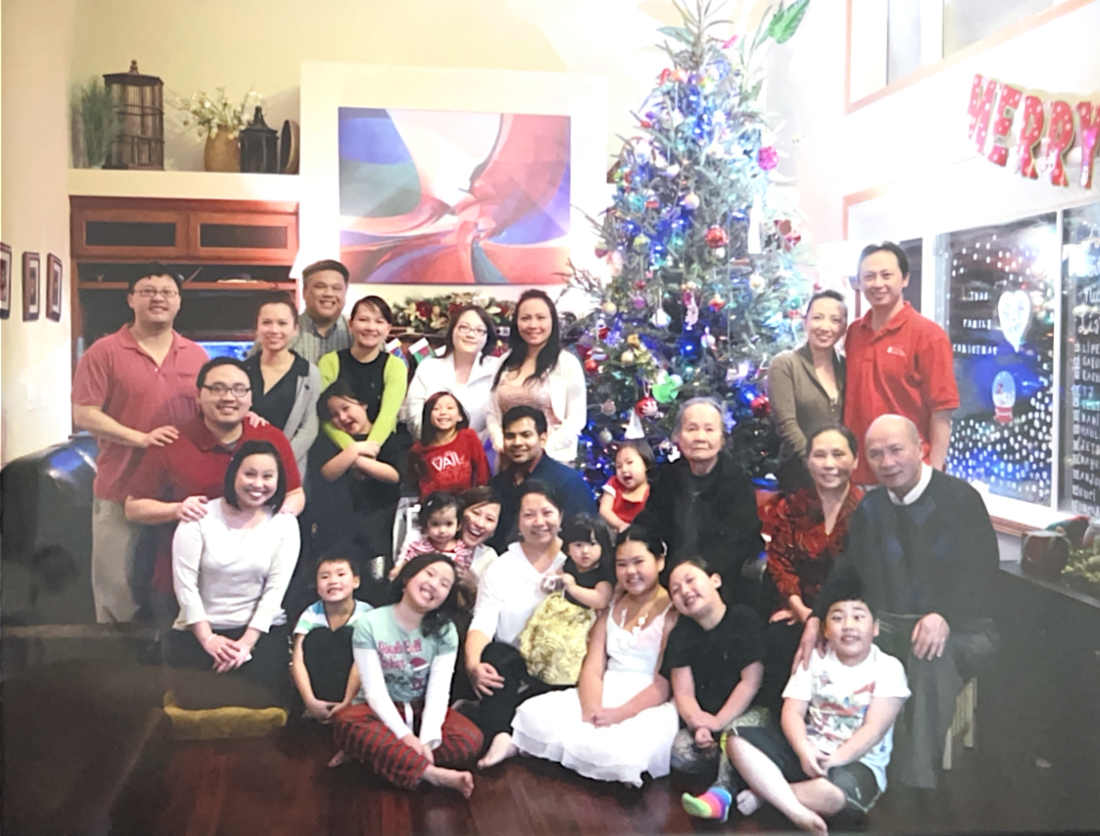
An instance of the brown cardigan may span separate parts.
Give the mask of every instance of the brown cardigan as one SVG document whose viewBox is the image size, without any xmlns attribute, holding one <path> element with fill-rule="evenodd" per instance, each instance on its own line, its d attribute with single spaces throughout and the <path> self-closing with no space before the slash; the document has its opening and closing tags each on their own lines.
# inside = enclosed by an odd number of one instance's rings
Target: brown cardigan
<svg viewBox="0 0 1100 836">
<path fill-rule="evenodd" d="M 805 458 L 808 439 L 815 429 L 829 423 L 842 422 L 845 385 L 845 362 L 834 350 L 834 369 L 838 390 L 837 404 L 832 403 L 815 372 L 811 350 L 806 343 L 799 348 L 781 353 L 772 360 L 767 381 L 767 386 L 773 419 L 782 441 L 779 462 L 784 462 L 795 455 Z"/>
</svg>

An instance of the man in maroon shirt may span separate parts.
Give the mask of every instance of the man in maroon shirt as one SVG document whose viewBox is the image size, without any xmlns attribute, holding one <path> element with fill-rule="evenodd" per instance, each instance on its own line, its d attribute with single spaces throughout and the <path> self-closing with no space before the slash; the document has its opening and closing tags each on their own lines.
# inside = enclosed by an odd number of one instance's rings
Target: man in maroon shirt
<svg viewBox="0 0 1100 836">
<path fill-rule="evenodd" d="M 131 621 L 138 608 L 131 586 L 136 528 L 126 521 L 123 505 L 129 490 L 129 483 L 146 450 L 172 444 L 179 436 L 179 427 L 195 414 L 195 378 L 208 357 L 201 347 L 172 330 L 181 305 L 180 278 L 169 275 L 162 265 L 153 264 L 142 267 L 130 284 L 127 301 L 134 313 L 134 322 L 95 341 L 82 356 L 77 367 L 72 386 L 73 423 L 96 436 L 99 448 L 94 486 L 92 561 L 92 581 L 97 621 Z"/>
<path fill-rule="evenodd" d="M 285 470 L 287 493 L 280 512 L 298 515 L 304 507 L 305 498 L 293 451 L 283 432 L 269 424 L 257 425 L 245 419 L 251 407 L 250 378 L 242 362 L 233 358 L 218 357 L 203 366 L 197 377 L 199 413 L 179 429 L 178 437 L 171 445 L 152 449 L 145 456 L 133 477 L 125 504 L 126 519 L 133 523 L 161 526 L 157 542 L 157 556 L 152 589 L 167 602 L 172 596 L 171 541 L 177 521 L 197 521 L 206 515 L 208 502 L 222 497 L 226 470 L 234 451 L 242 440 L 260 439 L 270 441 L 278 450 Z"/>
</svg>

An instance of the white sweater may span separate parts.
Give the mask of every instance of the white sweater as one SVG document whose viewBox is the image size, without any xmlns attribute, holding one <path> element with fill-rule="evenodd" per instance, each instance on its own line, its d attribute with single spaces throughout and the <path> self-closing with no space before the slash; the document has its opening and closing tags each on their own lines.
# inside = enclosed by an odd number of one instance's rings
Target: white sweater
<svg viewBox="0 0 1100 836">
<path fill-rule="evenodd" d="M 516 542 L 488 566 L 478 585 L 478 594 L 469 631 L 478 630 L 488 637 L 516 646 L 520 633 L 535 609 L 550 593 L 543 584 L 546 578 L 560 572 L 565 562 L 565 555 L 560 552 L 545 573 L 537 573 L 523 551 L 521 543 Z"/>
<path fill-rule="evenodd" d="M 578 437 L 588 422 L 586 382 L 580 359 L 565 349 L 561 349 L 557 363 L 547 372 L 546 383 L 549 389 L 552 408 L 562 423 L 550 432 L 544 451 L 552 458 L 572 466 L 576 458 Z M 488 432 L 495 450 L 501 451 L 503 445 L 502 416 L 496 394 L 492 394 L 488 406 Z"/>
<path fill-rule="evenodd" d="M 480 358 L 473 366 L 469 379 L 465 385 L 458 384 L 455 376 L 454 353 L 442 358 L 434 357 L 427 358 L 418 365 L 413 379 L 409 386 L 404 407 L 406 424 L 416 440 L 420 439 L 421 421 L 424 404 L 431 395 L 441 391 L 451 392 L 461 404 L 470 418 L 470 426 L 484 442 L 487 435 L 487 419 L 492 383 L 501 362 L 500 358 L 490 356 Z"/>
<path fill-rule="evenodd" d="M 266 633 L 271 626 L 286 623 L 286 615 L 281 605 L 299 555 L 299 528 L 296 518 L 289 514 L 274 514 L 252 529 L 230 528 L 226 521 L 224 499 L 210 502 L 205 518 L 198 521 L 180 523 L 174 533 L 172 555 L 174 590 L 180 606 L 180 613 L 173 627 L 181 630 L 205 620 L 214 628 L 226 629 L 248 626 Z"/>
</svg>

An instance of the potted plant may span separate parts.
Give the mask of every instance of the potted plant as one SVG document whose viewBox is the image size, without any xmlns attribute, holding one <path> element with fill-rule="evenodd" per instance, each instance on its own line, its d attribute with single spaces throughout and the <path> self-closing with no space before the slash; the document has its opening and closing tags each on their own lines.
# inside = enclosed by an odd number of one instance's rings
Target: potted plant
<svg viewBox="0 0 1100 836">
<path fill-rule="evenodd" d="M 172 105 L 184 113 L 183 126 L 195 126 L 200 137 L 205 137 L 204 166 L 207 171 L 236 172 L 240 170 L 239 151 L 239 134 L 248 124 L 248 117 L 262 101 L 262 95 L 250 89 L 239 104 L 232 102 L 226 95 L 224 87 L 218 87 L 212 97 L 203 91 L 196 91 L 188 100 L 176 95 Z"/>
<path fill-rule="evenodd" d="M 74 167 L 100 168 L 104 165 L 111 145 L 118 133 L 119 125 L 115 106 L 110 93 L 98 78 L 92 77 L 86 85 L 76 84 L 73 89 L 72 101 L 73 161 Z"/>
</svg>

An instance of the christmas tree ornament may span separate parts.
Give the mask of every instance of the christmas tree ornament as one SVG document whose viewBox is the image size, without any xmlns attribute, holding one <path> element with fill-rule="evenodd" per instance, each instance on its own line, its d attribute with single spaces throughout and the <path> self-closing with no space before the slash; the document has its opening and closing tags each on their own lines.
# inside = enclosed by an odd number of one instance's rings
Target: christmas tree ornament
<svg viewBox="0 0 1100 836">
<path fill-rule="evenodd" d="M 708 303 L 708 306 L 712 312 L 720 312 L 727 302 L 723 299 L 716 293 Z"/>
<path fill-rule="evenodd" d="M 667 177 L 674 177 L 678 176 L 681 170 L 681 165 L 674 163 L 667 166 L 662 173 Z"/>
<path fill-rule="evenodd" d="M 633 302 L 635 309 L 641 310 L 646 307 L 646 301 L 644 297 L 639 295 L 634 297 Z"/>
<path fill-rule="evenodd" d="M 778 151 L 773 147 L 760 147 L 757 156 L 757 160 L 759 167 L 765 171 L 771 171 L 777 167 L 779 159 Z"/>
<path fill-rule="evenodd" d="M 603 313 L 609 316 L 613 316 L 617 311 L 617 307 L 615 303 L 609 300 L 601 304 L 601 309 Z"/>
<path fill-rule="evenodd" d="M 725 247 L 719 247 L 713 250 L 713 254 L 716 260 L 720 262 L 726 259 L 727 252 Z"/>
<path fill-rule="evenodd" d="M 754 416 L 759 419 L 766 418 L 770 412 L 770 405 L 768 397 L 762 393 L 753 398 L 750 403 L 750 407 Z"/>
<path fill-rule="evenodd" d="M 609 417 L 615 415 L 617 412 L 617 408 L 615 402 L 610 399 L 603 401 L 600 408 L 602 414 Z"/>
<path fill-rule="evenodd" d="M 671 321 L 670 315 L 662 308 L 658 308 L 653 315 L 650 320 L 654 327 L 661 329 L 667 328 Z"/>
<path fill-rule="evenodd" d="M 650 240 L 645 234 L 640 234 L 635 237 L 632 245 L 634 250 L 639 253 L 648 251 Z"/>
<path fill-rule="evenodd" d="M 748 283 L 751 290 L 758 293 L 764 289 L 766 282 L 759 274 L 754 273 L 749 279 Z"/>
<path fill-rule="evenodd" d="M 595 374 L 599 368 L 598 362 L 590 357 L 589 359 L 585 360 L 583 364 L 584 370 L 590 374 Z"/>
<path fill-rule="evenodd" d="M 684 198 L 680 201 L 683 208 L 689 211 L 693 211 L 697 210 L 700 204 L 700 198 L 696 193 L 692 192 L 684 196 Z"/>
<path fill-rule="evenodd" d="M 634 284 L 635 290 L 644 290 L 646 286 L 645 280 L 637 280 Z"/>
<path fill-rule="evenodd" d="M 645 431 L 639 416 L 636 412 L 631 412 L 628 419 L 628 423 L 624 435 L 624 439 L 641 439 L 645 437 Z"/>
<path fill-rule="evenodd" d="M 651 396 L 646 396 L 639 400 L 635 405 L 634 411 L 640 416 L 648 418 L 652 418 L 656 416 L 659 408 L 657 400 Z"/>
<path fill-rule="evenodd" d="M 605 447 L 611 444 L 613 440 L 613 434 L 606 428 L 599 431 L 597 438 L 601 445 Z"/>
<path fill-rule="evenodd" d="M 627 349 L 622 352 L 620 356 L 620 362 L 626 365 L 631 365 L 635 363 L 635 354 L 633 350 Z"/>
<path fill-rule="evenodd" d="M 727 245 L 729 241 L 729 236 L 726 230 L 718 226 L 712 226 L 705 232 L 705 241 L 708 247 L 715 249 Z"/>
<path fill-rule="evenodd" d="M 683 69 L 678 67 L 672 72 L 671 76 L 672 80 L 681 84 L 687 82 L 688 78 L 688 73 Z"/>
</svg>

